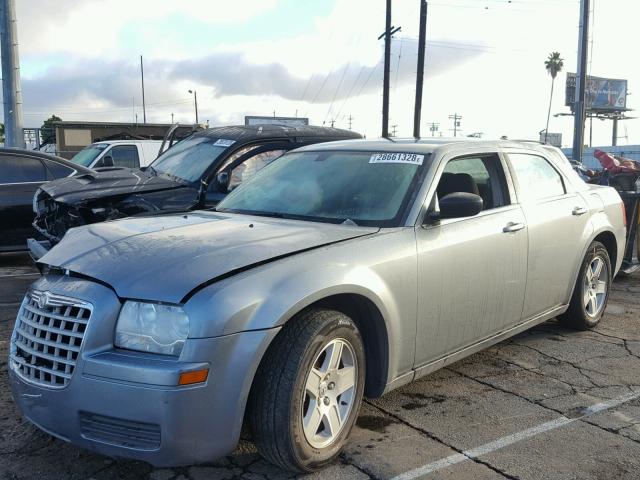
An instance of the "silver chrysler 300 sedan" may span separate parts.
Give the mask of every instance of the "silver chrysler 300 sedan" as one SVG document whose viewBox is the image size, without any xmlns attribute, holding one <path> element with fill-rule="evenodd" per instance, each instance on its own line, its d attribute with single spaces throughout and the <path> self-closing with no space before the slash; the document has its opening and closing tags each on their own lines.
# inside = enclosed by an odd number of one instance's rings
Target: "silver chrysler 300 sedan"
<svg viewBox="0 0 640 480">
<path fill-rule="evenodd" d="M 379 140 L 318 144 L 287 153 L 230 194 L 215 210 L 127 219 L 75 228 L 39 262 L 49 271 L 31 286 L 20 308 L 10 346 L 10 379 L 16 403 L 30 421 L 58 438 L 109 455 L 134 458 L 165 466 L 208 461 L 233 451 L 245 422 L 263 457 L 288 470 L 309 471 L 321 468 L 338 455 L 356 419 L 363 395 L 377 396 L 555 316 L 575 328 L 592 328 L 603 315 L 611 282 L 622 262 L 625 231 L 623 207 L 615 189 L 584 184 L 558 149 L 533 143 L 520 142 Z"/>
</svg>

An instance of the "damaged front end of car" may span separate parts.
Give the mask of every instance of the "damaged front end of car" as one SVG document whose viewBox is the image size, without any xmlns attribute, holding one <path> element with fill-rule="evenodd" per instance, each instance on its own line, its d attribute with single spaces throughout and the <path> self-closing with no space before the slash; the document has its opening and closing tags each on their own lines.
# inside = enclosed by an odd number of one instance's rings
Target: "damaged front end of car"
<svg viewBox="0 0 640 480">
<path fill-rule="evenodd" d="M 197 192 L 191 189 L 191 191 L 173 192 L 169 199 L 166 191 L 141 193 L 89 199 L 78 202 L 65 201 L 65 197 L 55 198 L 41 188 L 35 194 L 33 204 L 35 216 L 33 223 L 34 229 L 46 238 L 47 242 L 40 242 L 33 239 L 28 240 L 29 253 L 35 261 L 42 256 L 53 246 L 60 242 L 69 229 L 100 222 L 119 219 L 135 215 L 149 215 L 188 210 L 192 207 L 197 199 Z"/>
</svg>

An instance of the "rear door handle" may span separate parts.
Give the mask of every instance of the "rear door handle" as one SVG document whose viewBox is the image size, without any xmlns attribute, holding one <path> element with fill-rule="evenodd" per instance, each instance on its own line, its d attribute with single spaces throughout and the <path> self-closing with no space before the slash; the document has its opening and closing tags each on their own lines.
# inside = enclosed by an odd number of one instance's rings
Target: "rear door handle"
<svg viewBox="0 0 640 480">
<path fill-rule="evenodd" d="M 525 224 L 524 223 L 514 222 L 509 222 L 503 229 L 504 234 L 505 233 L 509 233 L 516 232 L 525 228 Z"/>
<path fill-rule="evenodd" d="M 575 216 L 579 216 L 587 213 L 588 210 L 586 208 L 578 206 L 577 206 L 573 208 L 572 214 Z"/>
</svg>

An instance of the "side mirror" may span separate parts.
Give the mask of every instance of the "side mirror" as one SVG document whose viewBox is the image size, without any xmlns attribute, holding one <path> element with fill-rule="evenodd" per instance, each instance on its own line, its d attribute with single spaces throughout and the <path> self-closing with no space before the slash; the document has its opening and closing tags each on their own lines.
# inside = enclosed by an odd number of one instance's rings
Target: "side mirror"
<svg viewBox="0 0 640 480">
<path fill-rule="evenodd" d="M 113 157 L 110 155 L 106 155 L 102 160 L 102 166 L 105 167 L 113 167 L 114 165 Z"/>
<path fill-rule="evenodd" d="M 434 219 L 457 218 L 474 216 L 481 212 L 483 208 L 483 199 L 478 195 L 465 192 L 455 192 L 447 195 L 439 200 L 439 204 L 440 212 L 430 218 Z"/>
</svg>

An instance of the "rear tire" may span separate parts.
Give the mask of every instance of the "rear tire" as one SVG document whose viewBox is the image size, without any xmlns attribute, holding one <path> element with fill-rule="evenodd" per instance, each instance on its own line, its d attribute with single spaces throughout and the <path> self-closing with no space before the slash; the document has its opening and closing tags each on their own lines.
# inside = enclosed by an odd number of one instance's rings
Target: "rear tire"
<svg viewBox="0 0 640 480">
<path fill-rule="evenodd" d="M 363 393 L 365 374 L 365 356 L 361 336 L 354 322 L 341 312 L 325 309 L 313 309 L 300 314 L 288 322 L 268 350 L 256 374 L 249 404 L 249 420 L 254 440 L 259 452 L 267 461 L 294 472 L 310 472 L 318 470 L 330 463 L 338 456 L 357 418 Z"/>
<path fill-rule="evenodd" d="M 559 317 L 560 321 L 568 327 L 584 330 L 595 327 L 602 317 L 607 305 L 612 278 L 611 261 L 607 250 L 601 242 L 594 241 L 589 247 L 580 268 L 568 310 Z"/>
</svg>

